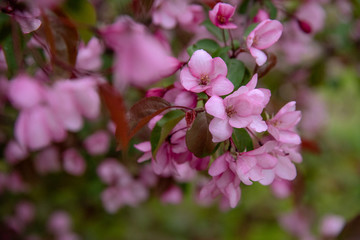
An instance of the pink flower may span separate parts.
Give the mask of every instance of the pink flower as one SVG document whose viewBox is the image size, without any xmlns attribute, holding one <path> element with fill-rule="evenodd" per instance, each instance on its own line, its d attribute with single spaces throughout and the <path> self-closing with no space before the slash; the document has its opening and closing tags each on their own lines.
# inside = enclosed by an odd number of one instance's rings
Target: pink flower
<svg viewBox="0 0 360 240">
<path fill-rule="evenodd" d="M 316 33 L 320 31 L 323 28 L 326 14 L 322 6 L 314 1 L 310 1 L 301 5 L 301 6 L 297 11 L 295 14 L 296 18 L 297 18 L 298 22 L 302 22 L 307 24 L 309 28 L 311 33 Z"/>
<path fill-rule="evenodd" d="M 159 25 L 166 29 L 173 29 L 178 23 L 182 27 L 187 30 L 193 30 L 194 25 L 198 25 L 204 20 L 204 16 L 203 11 L 200 5 L 189 5 L 187 0 L 156 0 L 153 6 L 152 19 L 154 24 Z"/>
<path fill-rule="evenodd" d="M 175 82 L 174 84 L 174 88 L 171 89 L 166 92 L 163 97 L 164 99 L 177 106 L 183 106 L 191 108 L 195 108 L 197 103 L 197 96 L 195 93 L 188 91 L 185 89 L 183 87 L 179 82 Z"/>
<path fill-rule="evenodd" d="M 209 129 L 213 136 L 213 142 L 221 142 L 231 137 L 234 128 L 243 128 L 248 127 L 255 130 L 257 132 L 262 132 L 267 130 L 266 123 L 262 120 L 261 113 L 268 102 L 270 97 L 270 91 L 266 89 L 255 89 L 257 82 L 257 74 L 255 74 L 249 83 L 245 86 L 240 87 L 237 91 L 223 99 L 217 96 L 212 96 L 205 105 L 205 110 L 215 118 L 210 122 Z"/>
<path fill-rule="evenodd" d="M 164 203 L 174 204 L 178 204 L 181 203 L 183 196 L 183 194 L 181 190 L 178 186 L 172 185 L 174 186 L 169 187 L 161 196 L 161 201 Z"/>
<path fill-rule="evenodd" d="M 25 158 L 28 154 L 27 152 L 20 144 L 13 140 L 11 140 L 7 145 L 5 149 L 4 155 L 7 162 L 11 164 L 15 164 L 19 162 Z"/>
<path fill-rule="evenodd" d="M 86 77 L 88 78 L 83 78 L 71 80 L 65 80 L 57 82 L 48 92 L 47 96 L 49 104 L 55 112 L 60 119 L 66 129 L 72 131 L 77 131 L 81 129 L 83 125 L 83 121 L 82 116 L 90 119 L 94 119 L 99 116 L 100 110 L 100 98 L 97 92 L 97 84 L 94 78 Z"/>
<path fill-rule="evenodd" d="M 204 186 L 201 190 L 200 195 L 200 199 L 214 198 L 220 194 L 222 194 L 232 208 L 236 207 L 236 206 L 240 199 L 241 195 L 240 186 L 239 188 L 240 180 L 236 174 L 234 170 L 235 166 L 235 160 L 232 155 L 228 152 L 217 158 L 212 164 L 209 169 L 209 174 L 214 178 Z"/>
<path fill-rule="evenodd" d="M 212 23 L 216 26 L 222 29 L 234 29 L 238 27 L 235 24 L 231 22 L 231 17 L 234 15 L 235 9 L 232 5 L 224 3 L 217 3 L 211 11 L 209 11 L 209 17 Z"/>
<path fill-rule="evenodd" d="M 110 143 L 110 137 L 107 131 L 101 130 L 99 130 L 86 138 L 84 142 L 85 149 L 92 155 L 98 155 L 106 153 L 108 151 Z"/>
<path fill-rule="evenodd" d="M 345 220 L 342 216 L 330 214 L 324 216 L 321 222 L 320 229 L 320 231 L 323 236 L 330 237 L 335 237 L 340 233 L 343 228 L 345 224 Z"/>
<path fill-rule="evenodd" d="M 268 20 L 263 21 L 256 26 L 256 28 L 251 31 L 246 40 L 247 46 L 250 51 L 251 55 L 255 58 L 257 65 L 262 66 L 266 62 L 267 58 L 266 54 L 262 50 L 268 48 L 278 41 L 281 36 L 283 28 L 282 24 L 276 20 Z"/>
<path fill-rule="evenodd" d="M 43 102 L 44 100 L 44 90 L 42 86 L 33 78 L 23 74 L 22 75 L 18 75 L 15 79 L 11 80 L 8 87 L 8 96 L 10 100 L 15 107 L 19 109 L 24 109 L 33 107 Z"/>
<path fill-rule="evenodd" d="M 78 151 L 73 148 L 69 148 L 71 149 L 67 149 L 63 154 L 63 166 L 65 171 L 69 174 L 77 176 L 83 175 L 83 174 L 85 171 L 86 167 L 86 163 L 84 159 L 80 154 Z"/>
<path fill-rule="evenodd" d="M 71 219 L 68 213 L 64 211 L 57 211 L 52 213 L 48 221 L 48 230 L 53 233 L 57 235 L 60 235 L 71 231 L 71 223 L 72 225 Z"/>
<path fill-rule="evenodd" d="M 296 102 L 293 101 L 288 103 L 280 109 L 278 113 L 271 119 L 266 122 L 268 126 L 268 132 L 277 140 L 283 143 L 296 144 L 300 144 L 301 140 L 299 136 L 295 131 L 295 127 L 301 119 L 301 111 L 295 111 L 295 106 Z"/>
<path fill-rule="evenodd" d="M 136 23 L 128 17 L 120 17 L 114 24 L 106 27 L 101 30 L 101 33 L 107 45 L 115 50 L 115 63 L 114 84 L 119 90 L 124 91 L 128 85 L 132 85 L 143 88 L 175 73 L 181 66 L 180 62 L 169 54 L 159 40 L 154 37 L 143 25 Z"/>
<path fill-rule="evenodd" d="M 119 186 L 126 185 L 130 182 L 132 181 L 132 180 L 131 176 L 126 168 L 115 159 L 109 158 L 101 162 L 97 169 L 97 173 L 100 178 L 103 182 L 111 185 L 115 185 Z"/>
<path fill-rule="evenodd" d="M 38 150 L 44 147 L 49 145 L 52 141 L 59 142 L 65 139 L 66 133 L 61 122 L 50 108 L 43 106 L 39 105 L 34 107 L 30 109 L 26 109 L 21 111 L 16 121 L 15 126 L 15 135 L 17 140 L 21 146 L 30 148 L 30 150 Z"/>
<path fill-rule="evenodd" d="M 228 94 L 233 91 L 234 87 L 230 80 L 226 78 L 227 72 L 227 67 L 225 63 L 221 58 L 217 57 L 213 58 L 205 51 L 201 49 L 194 52 L 191 58 L 188 63 L 188 65 L 183 68 L 180 74 L 180 79 L 183 86 L 186 90 L 197 93 L 205 91 L 210 96 L 216 95 L 220 96 Z"/>
<path fill-rule="evenodd" d="M 247 185 L 251 185 L 253 183 L 249 180 L 255 181 L 259 181 L 265 185 L 269 184 L 268 183 L 266 174 L 264 174 L 264 170 L 269 169 L 273 169 L 276 165 L 278 161 L 275 157 L 270 154 L 270 153 L 276 145 L 276 141 L 269 141 L 262 146 L 254 150 L 240 154 L 237 159 L 236 164 L 236 168 L 235 168 L 237 175 L 243 183 Z M 269 180 L 272 182 L 273 178 Z"/>
<path fill-rule="evenodd" d="M 86 47 L 85 45 L 81 45 L 77 54 L 76 67 L 83 70 L 94 71 L 96 71 L 100 69 L 102 64 L 101 54 L 103 53 L 103 47 L 100 42 L 97 38 L 93 38 L 87 43 Z"/>
<path fill-rule="evenodd" d="M 262 9 L 259 9 L 258 13 L 257 13 L 253 19 L 254 24 L 255 23 L 259 23 L 265 20 L 269 19 L 270 15 L 269 17 L 269 13 Z"/>
<path fill-rule="evenodd" d="M 56 172 L 60 170 L 60 160 L 59 153 L 58 149 L 52 146 L 51 146 L 44 149 L 37 154 L 34 160 L 34 163 L 35 169 L 38 173 L 42 175 L 53 172 Z"/>
</svg>

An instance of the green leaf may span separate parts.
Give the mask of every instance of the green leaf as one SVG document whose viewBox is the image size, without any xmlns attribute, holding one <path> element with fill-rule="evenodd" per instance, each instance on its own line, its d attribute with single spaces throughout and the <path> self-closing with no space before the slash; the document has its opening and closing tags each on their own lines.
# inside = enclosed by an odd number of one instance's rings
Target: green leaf
<svg viewBox="0 0 360 240">
<path fill-rule="evenodd" d="M 254 30 L 259 23 L 253 23 L 249 25 L 246 29 L 244 33 L 244 37 L 246 38 L 250 33 L 250 32 Z"/>
<path fill-rule="evenodd" d="M 92 31 L 90 31 L 89 27 L 95 26 L 96 22 L 96 12 L 93 5 L 87 0 L 67 0 L 63 5 L 63 9 L 67 16 L 77 25 L 78 25 L 78 29 L 81 39 L 86 43 L 91 39 L 93 35 Z"/>
<path fill-rule="evenodd" d="M 277 15 L 277 9 L 274 5 L 270 0 L 265 0 L 265 5 L 269 11 L 270 19 L 276 19 Z"/>
<path fill-rule="evenodd" d="M 209 124 L 212 118 L 205 112 L 201 112 L 197 114 L 197 115 L 191 127 L 186 134 L 186 144 L 190 152 L 191 152 L 197 157 L 202 158 L 209 155 L 214 151 L 217 144 L 212 141 L 212 136 L 209 130 Z"/>
<path fill-rule="evenodd" d="M 247 10 L 250 0 L 246 0 L 242 1 L 242 2 L 238 9 L 238 13 L 241 14 L 245 14 Z"/>
<path fill-rule="evenodd" d="M 201 23 L 206 27 L 209 32 L 215 36 L 218 40 L 223 41 L 223 30 L 217 27 L 208 19 Z M 227 31 L 225 31 L 225 40 L 227 41 L 229 37 Z"/>
<path fill-rule="evenodd" d="M 228 73 L 227 78 L 232 82 L 234 86 L 234 90 L 237 90 L 242 84 L 244 78 L 245 72 L 245 65 L 240 60 L 234 59 L 230 59 L 226 62 L 228 69 Z"/>
<path fill-rule="evenodd" d="M 234 128 L 232 136 L 232 139 L 238 151 L 249 151 L 253 150 L 253 143 L 251 138 L 248 132 L 243 128 Z"/>
<path fill-rule="evenodd" d="M 11 35 L 10 35 L 5 39 L 3 40 L 2 45 L 8 69 L 9 78 L 15 74 L 18 67 L 14 51 L 14 46 L 13 41 L 11 37 Z"/>
<path fill-rule="evenodd" d="M 196 50 L 202 49 L 206 51 L 207 52 L 212 55 L 215 52 L 220 48 L 219 44 L 215 41 L 211 39 L 204 39 L 200 40 L 193 45 L 187 48 L 187 51 L 190 57 Z"/>
<path fill-rule="evenodd" d="M 184 118 L 185 114 L 183 111 L 179 110 L 175 110 L 169 112 L 162 117 L 156 124 L 151 133 L 151 137 L 150 138 L 152 154 L 153 158 L 156 158 L 156 155 L 158 150 L 162 144 L 166 139 L 172 130 L 176 125 L 181 120 Z"/>
<path fill-rule="evenodd" d="M 224 61 L 228 61 L 226 60 L 230 59 L 228 55 L 228 53 L 231 48 L 230 46 L 226 46 L 228 47 L 223 47 L 216 50 L 218 51 L 215 51 L 212 55 L 212 57 L 219 57 L 223 59 Z"/>
</svg>

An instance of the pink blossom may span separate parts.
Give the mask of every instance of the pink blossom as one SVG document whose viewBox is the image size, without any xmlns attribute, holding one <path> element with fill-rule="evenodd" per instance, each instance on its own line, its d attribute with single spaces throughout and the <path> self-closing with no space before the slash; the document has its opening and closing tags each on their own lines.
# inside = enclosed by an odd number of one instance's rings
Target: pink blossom
<svg viewBox="0 0 360 240">
<path fill-rule="evenodd" d="M 329 215 L 325 215 L 322 220 L 320 226 L 320 231 L 322 235 L 322 236 L 331 237 L 335 237 L 340 233 L 343 228 L 345 224 L 345 220 L 342 216 L 338 215 L 328 214 Z"/>
<path fill-rule="evenodd" d="M 27 224 L 34 220 L 35 214 L 35 208 L 33 204 L 27 201 L 21 201 L 17 205 L 16 204 L 15 215 L 17 219 L 25 224 Z"/>
<path fill-rule="evenodd" d="M 230 21 L 232 21 L 231 17 L 233 16 L 235 11 L 235 7 L 229 4 L 225 3 L 217 3 L 211 11 L 209 11 L 209 17 L 212 23 L 216 26 L 222 29 L 234 29 L 238 27 L 235 24 Z"/>
<path fill-rule="evenodd" d="M 280 216 L 279 221 L 281 226 L 287 231 L 300 239 L 309 240 L 315 240 L 311 233 L 310 228 L 311 224 L 308 216 L 307 216 L 305 211 L 301 211 L 300 209 L 296 209 L 295 211 Z"/>
<path fill-rule="evenodd" d="M 262 50 L 268 48 L 278 41 L 281 36 L 283 28 L 282 24 L 276 20 L 271 20 L 267 19 L 258 24 L 250 33 L 247 37 L 246 41 L 248 49 L 249 49 L 251 54 L 255 59 L 257 64 L 261 67 L 267 60 L 267 56 Z"/>
<path fill-rule="evenodd" d="M 19 162 L 24 159 L 27 155 L 28 154 L 27 152 L 20 144 L 13 140 L 11 140 L 7 145 L 5 149 L 4 155 L 7 162 L 11 164 L 15 164 Z"/>
<path fill-rule="evenodd" d="M 301 111 L 295 111 L 295 106 L 296 102 L 293 101 L 288 103 L 280 109 L 278 113 L 271 119 L 266 122 L 268 126 L 268 132 L 278 141 L 283 143 L 296 144 L 300 144 L 301 140 L 299 136 L 295 131 L 295 127 L 299 122 L 301 118 Z"/>
<path fill-rule="evenodd" d="M 181 190 L 178 186 L 173 185 L 167 189 L 161 196 L 161 201 L 164 203 L 174 204 L 178 204 L 181 203 L 183 196 L 183 194 Z"/>
<path fill-rule="evenodd" d="M 292 190 L 292 186 L 290 181 L 281 179 L 279 178 L 275 178 L 271 185 L 271 188 L 273 193 L 276 197 L 281 199 L 289 197 L 289 194 L 290 196 Z"/>
<path fill-rule="evenodd" d="M 87 43 L 86 47 L 84 44 L 80 46 L 77 56 L 76 65 L 77 68 L 90 71 L 96 71 L 100 69 L 102 64 L 101 54 L 103 53 L 104 48 L 100 42 L 98 38 L 93 38 Z"/>
<path fill-rule="evenodd" d="M 8 96 L 10 100 L 15 107 L 19 109 L 24 109 L 33 107 L 43 102 L 44 102 L 44 90 L 42 86 L 34 79 L 24 74 L 22 74 L 17 76 L 17 77 L 10 81 L 8 89 Z"/>
<path fill-rule="evenodd" d="M 277 164 L 278 160 L 273 156 L 270 153 L 274 148 L 276 146 L 276 142 L 272 141 L 269 141 L 262 146 L 256 149 L 251 151 L 245 152 L 239 155 L 236 162 L 236 166 L 235 170 L 237 175 L 243 183 L 247 185 L 251 185 L 253 183 L 249 180 L 255 181 L 259 181 L 265 185 L 269 184 L 273 181 L 273 177 L 268 180 L 268 178 L 264 172 L 264 170 L 269 169 L 273 169 Z"/>
<path fill-rule="evenodd" d="M 100 98 L 97 91 L 97 84 L 94 78 L 87 77 L 78 79 L 58 81 L 48 92 L 47 97 L 49 104 L 55 112 L 63 124 L 66 129 L 72 131 L 77 131 L 81 129 L 83 124 L 82 116 L 83 116 L 89 119 L 94 119 L 99 116 L 100 110 Z"/>
<path fill-rule="evenodd" d="M 266 122 L 262 120 L 261 113 L 268 102 L 270 97 L 270 91 L 266 89 L 255 89 L 257 82 L 257 74 L 255 74 L 249 83 L 245 86 L 240 87 L 237 91 L 223 99 L 217 96 L 212 96 L 205 105 L 205 110 L 215 118 L 210 122 L 209 129 L 213 136 L 213 142 L 221 142 L 231 137 L 234 128 L 243 128 L 248 127 L 258 132 L 262 132 L 267 130 Z"/>
<path fill-rule="evenodd" d="M 153 23 L 162 27 L 166 29 L 173 29 L 178 23 L 182 27 L 187 30 L 193 30 L 194 25 L 198 25 L 204 20 L 204 16 L 203 11 L 200 5 L 189 5 L 187 0 L 156 0 L 153 5 L 152 13 L 152 17 Z"/>
<path fill-rule="evenodd" d="M 290 145 L 277 142 L 277 145 L 273 149 L 270 154 L 276 158 L 277 162 L 276 166 L 272 169 L 264 169 L 262 173 L 264 174 L 264 179 L 260 180 L 260 184 L 267 185 L 272 183 L 275 177 L 285 180 L 291 180 L 295 179 L 296 175 L 296 168 L 293 162 L 298 163 L 302 162 L 302 157 L 298 150 L 297 146 Z"/>
<path fill-rule="evenodd" d="M 50 217 L 48 221 L 48 230 L 56 235 L 61 235 L 63 234 L 71 231 L 71 219 L 68 213 L 64 211 L 59 211 L 61 210 L 54 212 L 53 212 Z"/>
<path fill-rule="evenodd" d="M 262 9 L 259 9 L 259 10 L 253 19 L 254 24 L 255 23 L 259 23 L 270 18 L 269 13 Z"/>
<path fill-rule="evenodd" d="M 12 14 L 13 18 L 18 22 L 23 33 L 26 34 L 30 33 L 37 30 L 41 25 L 42 23 L 40 19 L 40 13 L 39 9 L 35 8 L 34 8 L 23 11 L 17 10 L 15 10 Z"/>
<path fill-rule="evenodd" d="M 115 68 L 114 85 L 123 92 L 128 85 L 132 85 L 143 88 L 175 73 L 180 67 L 180 62 L 169 54 L 164 47 L 143 25 L 136 23 L 128 17 L 120 17 L 114 24 L 106 27 L 101 30 L 101 33 L 107 45 L 115 50 Z"/>
<path fill-rule="evenodd" d="M 153 97 L 151 96 L 159 97 L 163 97 L 166 92 L 166 88 L 162 88 L 156 87 L 157 88 L 153 88 L 149 89 L 146 93 L 146 96 L 144 97 Z"/>
<path fill-rule="evenodd" d="M 228 94 L 233 91 L 234 87 L 230 80 L 226 78 L 227 72 L 227 67 L 225 63 L 221 58 L 217 57 L 213 58 L 205 51 L 201 49 L 194 52 L 191 58 L 188 63 L 188 66 L 186 66 L 181 70 L 180 77 L 181 83 L 186 90 L 197 93 L 205 91 L 208 95 L 212 96 L 215 95 L 220 96 Z"/>
<path fill-rule="evenodd" d="M 65 139 L 66 133 L 60 121 L 51 109 L 45 106 L 38 105 L 30 109 L 26 109 L 21 111 L 16 121 L 15 126 L 15 134 L 16 138 L 20 145 L 27 148 L 27 147 L 31 150 L 38 150 L 49 145 L 52 141 L 59 142 Z"/>
<path fill-rule="evenodd" d="M 108 184 L 113 185 L 121 186 L 129 184 L 132 180 L 131 176 L 126 168 L 115 159 L 111 158 L 108 158 L 101 162 L 97 169 L 97 173 L 100 178 L 103 182 Z"/>
<path fill-rule="evenodd" d="M 300 6 L 295 14 L 296 18 L 300 21 L 304 22 L 309 25 L 311 31 L 309 32 L 313 33 L 317 33 L 323 28 L 326 14 L 322 6 L 314 1 L 308 1 Z"/>
<path fill-rule="evenodd" d="M 236 207 L 236 206 L 240 199 L 241 195 L 240 186 L 239 188 L 240 180 L 236 175 L 235 168 L 235 160 L 233 156 L 228 152 L 217 158 L 211 165 L 209 169 L 209 174 L 214 178 L 204 186 L 201 190 L 200 195 L 200 199 L 214 198 L 220 194 L 222 194 L 232 208 Z"/>
<path fill-rule="evenodd" d="M 58 149 L 52 146 L 51 146 L 44 149 L 38 153 L 34 159 L 34 163 L 35 169 L 41 175 L 53 172 L 56 172 L 60 170 L 60 156 Z"/>
<path fill-rule="evenodd" d="M 63 166 L 65 171 L 69 174 L 77 176 L 83 175 L 85 171 L 86 167 L 86 163 L 84 159 L 80 154 L 78 151 L 73 148 L 69 148 L 71 149 L 67 149 L 63 154 Z"/>
<path fill-rule="evenodd" d="M 99 130 L 86 138 L 84 142 L 85 149 L 92 155 L 100 155 L 105 153 L 108 151 L 110 143 L 110 137 L 107 131 L 101 130 Z"/>
<path fill-rule="evenodd" d="M 163 97 L 164 99 L 177 106 L 183 106 L 191 108 L 195 108 L 197 103 L 197 96 L 195 93 L 188 91 L 185 89 L 183 87 L 179 82 L 175 82 L 174 84 L 174 88 L 171 89 L 166 92 Z"/>
</svg>

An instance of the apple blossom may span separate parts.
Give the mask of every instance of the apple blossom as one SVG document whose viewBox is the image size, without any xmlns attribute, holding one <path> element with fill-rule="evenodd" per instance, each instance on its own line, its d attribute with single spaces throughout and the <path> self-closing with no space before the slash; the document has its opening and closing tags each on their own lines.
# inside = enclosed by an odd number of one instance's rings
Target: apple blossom
<svg viewBox="0 0 360 240">
<path fill-rule="evenodd" d="M 238 27 L 235 24 L 231 22 L 231 18 L 234 14 L 235 10 L 235 7 L 229 4 L 225 3 L 217 3 L 211 11 L 209 11 L 209 17 L 212 23 L 216 26 L 223 29 L 234 29 Z"/>
<path fill-rule="evenodd" d="M 213 136 L 213 142 L 220 142 L 230 138 L 234 128 L 243 128 L 248 127 L 258 132 L 262 132 L 268 129 L 265 122 L 260 115 L 270 98 L 270 91 L 266 89 L 255 89 L 257 82 L 257 74 L 255 74 L 247 85 L 241 87 L 236 91 L 223 99 L 217 96 L 212 96 L 205 105 L 205 110 L 215 118 L 210 122 L 209 129 Z"/>
<path fill-rule="evenodd" d="M 251 55 L 255 58 L 257 65 L 262 66 L 267 60 L 267 56 L 262 50 L 268 48 L 278 41 L 281 36 L 283 30 L 283 26 L 279 21 L 267 19 L 259 23 L 249 34 L 246 39 L 247 46 L 250 51 Z"/>
<path fill-rule="evenodd" d="M 186 90 L 197 93 L 205 91 L 210 96 L 216 95 L 220 96 L 228 94 L 233 91 L 234 87 L 230 80 L 226 78 L 227 72 L 227 67 L 225 63 L 221 58 L 217 57 L 213 58 L 204 50 L 201 49 L 194 52 L 188 63 L 188 66 L 185 66 L 181 71 L 180 75 L 180 79 L 181 83 Z"/>
<path fill-rule="evenodd" d="M 299 136 L 295 131 L 295 127 L 299 122 L 301 118 L 301 111 L 295 111 L 295 106 L 296 102 L 293 101 L 288 103 L 280 109 L 278 113 L 271 119 L 266 122 L 268 126 L 268 132 L 277 140 L 284 143 L 295 144 L 300 144 L 301 140 Z"/>
</svg>

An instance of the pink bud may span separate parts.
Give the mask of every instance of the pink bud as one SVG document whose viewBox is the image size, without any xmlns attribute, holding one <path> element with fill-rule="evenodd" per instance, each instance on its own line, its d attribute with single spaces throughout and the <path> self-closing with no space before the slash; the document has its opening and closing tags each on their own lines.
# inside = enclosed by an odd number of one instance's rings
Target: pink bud
<svg viewBox="0 0 360 240">
<path fill-rule="evenodd" d="M 9 164 L 15 164 L 19 162 L 24 159 L 27 155 L 27 151 L 15 141 L 13 140 L 7 144 L 5 151 L 5 158 Z"/>
<path fill-rule="evenodd" d="M 105 153 L 108 151 L 110 142 L 110 138 L 109 133 L 103 130 L 100 130 L 89 136 L 85 139 L 84 144 L 85 147 L 89 154 L 94 155 L 100 155 Z"/>
<path fill-rule="evenodd" d="M 258 23 L 268 19 L 270 18 L 269 13 L 262 9 L 259 9 L 258 13 L 257 13 L 253 19 L 254 24 L 255 23 Z"/>
<path fill-rule="evenodd" d="M 345 220 L 342 216 L 336 215 L 326 215 L 322 220 L 320 228 L 320 231 L 323 236 L 330 237 L 336 237 L 341 231 L 345 224 Z"/>
<path fill-rule="evenodd" d="M 166 91 L 166 89 L 162 88 L 153 88 L 149 89 L 146 93 L 146 97 L 150 97 L 154 96 L 159 97 L 163 97 Z"/>
<path fill-rule="evenodd" d="M 35 214 L 35 210 L 34 205 L 29 202 L 25 201 L 22 201 L 16 205 L 15 213 L 17 218 L 21 221 L 26 224 L 30 223 L 34 218 Z"/>
<path fill-rule="evenodd" d="M 308 22 L 303 20 L 297 19 L 297 22 L 299 26 L 303 32 L 308 34 L 312 32 L 312 30 L 311 26 Z"/>
<path fill-rule="evenodd" d="M 161 201 L 165 203 L 174 204 L 179 204 L 182 200 L 183 196 L 182 192 L 180 188 L 174 185 L 173 185 L 164 192 L 161 197 Z"/>
<path fill-rule="evenodd" d="M 63 154 L 63 166 L 65 171 L 69 174 L 73 175 L 78 176 L 82 175 L 85 171 L 86 167 L 86 165 L 85 161 L 78 151 L 73 148 L 66 150 Z"/>
</svg>

